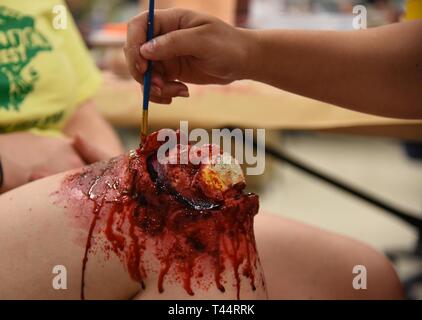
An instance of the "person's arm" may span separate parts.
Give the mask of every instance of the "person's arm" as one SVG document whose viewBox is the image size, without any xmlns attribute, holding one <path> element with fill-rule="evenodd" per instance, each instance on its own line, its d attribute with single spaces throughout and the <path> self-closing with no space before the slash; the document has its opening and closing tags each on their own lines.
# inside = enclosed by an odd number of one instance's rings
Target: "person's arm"
<svg viewBox="0 0 422 320">
<path fill-rule="evenodd" d="M 74 147 L 89 165 L 98 161 L 107 160 L 123 153 L 124 149 L 120 140 L 113 128 L 102 116 L 97 110 L 94 101 L 88 100 L 79 106 L 66 125 L 62 133 L 75 140 Z"/>
<path fill-rule="evenodd" d="M 357 111 L 384 116 L 402 118 L 422 118 L 422 21 L 392 24 L 391 25 L 367 30 L 342 32 L 335 31 L 259 31 L 250 36 L 257 45 L 250 64 L 257 66 L 246 77 L 270 84 L 285 90 Z"/>
<path fill-rule="evenodd" d="M 179 96 L 187 89 L 184 83 L 210 84 L 225 84 L 242 79 L 251 79 L 270 84 L 279 88 L 357 111 L 385 116 L 403 118 L 422 118 L 422 27 L 422 21 L 407 22 L 372 29 L 356 31 L 261 31 L 238 29 L 224 23 L 216 18 L 181 9 L 157 10 L 156 15 L 156 37 L 152 42 L 145 43 L 147 14 L 143 13 L 130 20 L 125 50 L 129 68 L 134 78 L 142 83 L 142 76 L 146 69 L 146 58 L 156 61 L 153 83 L 159 90 L 153 88 L 151 100 L 160 103 L 171 103 L 172 98 Z"/>
<path fill-rule="evenodd" d="M 3 168 L 3 184 L 0 188 L 0 194 L 7 191 L 20 186 L 30 181 L 34 180 L 84 166 L 86 164 L 81 157 L 85 153 L 77 152 L 73 146 L 74 142 L 68 138 L 44 136 L 25 132 L 13 132 L 15 133 L 0 134 L 0 156 Z"/>
<path fill-rule="evenodd" d="M 1 176 L 0 193 L 1 194 L 14 188 L 24 184 L 28 182 L 30 178 L 31 174 L 30 170 L 21 165 L 12 159 L 10 159 L 8 155 L 4 153 L 0 153 L 0 163 L 1 169 L 0 167 L 1 173 L 0 171 Z"/>
</svg>

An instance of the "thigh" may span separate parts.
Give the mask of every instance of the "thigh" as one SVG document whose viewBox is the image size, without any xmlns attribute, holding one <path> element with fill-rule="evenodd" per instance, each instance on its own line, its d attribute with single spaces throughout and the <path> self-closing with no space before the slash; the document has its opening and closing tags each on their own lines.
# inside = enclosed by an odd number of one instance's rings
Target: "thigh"
<svg viewBox="0 0 422 320">
<path fill-rule="evenodd" d="M 256 240 L 267 282 L 268 295 L 270 299 L 403 299 L 403 291 L 396 273 L 388 260 L 381 254 L 358 241 L 297 222 L 276 216 L 267 215 L 260 213 L 255 220 L 255 232 Z M 355 290 L 352 285 L 353 279 L 356 275 L 352 273 L 355 265 L 364 265 L 367 270 L 367 290 Z"/>
<path fill-rule="evenodd" d="M 267 295 L 261 279 L 262 270 L 258 262 L 253 270 L 245 269 L 239 265 L 223 267 L 217 275 L 224 284 L 225 290 L 218 289 L 213 280 L 216 274 L 215 263 L 204 265 L 200 276 L 192 280 L 195 295 L 191 297 L 180 283 L 180 277 L 166 279 L 164 292 L 160 293 L 157 284 L 161 275 L 161 266 L 153 246 L 143 243 L 142 247 L 134 246 L 134 242 L 129 241 L 135 231 L 127 228 L 127 223 L 120 226 L 119 221 L 128 221 L 117 217 L 110 220 L 105 207 L 99 211 L 102 215 L 96 223 L 95 241 L 88 253 L 85 273 L 83 273 L 83 261 L 85 256 L 87 242 L 94 219 L 95 202 L 89 200 L 106 186 L 108 203 L 113 203 L 115 198 L 116 178 L 120 172 L 125 172 L 125 165 L 117 160 L 110 164 L 118 170 L 105 171 L 101 163 L 98 171 L 95 167 L 87 171 L 61 174 L 34 182 L 0 196 L 0 252 L 2 256 L 0 263 L 0 299 L 76 299 L 81 298 L 82 274 L 85 274 L 85 297 L 99 299 L 128 299 L 140 292 L 140 283 L 132 280 L 128 272 L 128 265 L 117 256 L 113 250 L 101 250 L 103 244 L 110 246 L 105 230 L 109 227 L 117 232 L 113 237 L 117 246 L 122 243 L 124 248 L 143 251 L 141 263 L 148 267 L 148 276 L 143 279 L 145 289 L 137 296 L 143 299 L 233 299 L 239 294 L 240 299 L 265 299 Z M 53 272 L 56 266 L 65 266 L 67 273 L 67 290 L 56 290 L 53 286 L 53 281 L 56 276 Z M 251 278 L 234 273 L 234 269 L 255 274 L 256 283 L 250 283 Z M 139 262 L 129 249 L 126 262 L 135 262 L 139 268 Z M 66 187 L 66 193 L 60 192 L 63 181 L 68 181 L 69 176 L 72 187 Z M 202 286 L 202 282 L 214 284 L 209 287 Z M 69 201 L 59 201 L 64 196 Z M 252 241 L 254 236 L 244 238 Z M 244 243 L 249 248 L 254 244 Z M 117 242 L 117 233 L 121 239 Z M 152 242 L 160 240 L 152 238 Z M 97 171 L 103 172 L 97 176 Z M 87 194 L 84 189 L 90 189 Z M 184 271 L 182 275 L 190 273 Z"/>
<path fill-rule="evenodd" d="M 0 196 L 0 280 L 0 299 L 79 299 L 81 290 L 82 259 L 84 255 L 88 229 L 75 227 L 75 218 L 66 207 L 55 203 L 56 199 L 55 194 L 66 174 L 59 175 L 40 180 L 11 191 Z M 87 263 L 86 276 L 86 298 L 125 299 L 130 298 L 138 291 L 139 285 L 131 280 L 118 258 L 114 256 L 105 257 L 100 250 L 91 254 Z M 62 266 L 66 268 L 67 290 L 56 290 L 53 286 L 53 281 L 57 274 L 53 273 L 55 266 Z"/>
</svg>

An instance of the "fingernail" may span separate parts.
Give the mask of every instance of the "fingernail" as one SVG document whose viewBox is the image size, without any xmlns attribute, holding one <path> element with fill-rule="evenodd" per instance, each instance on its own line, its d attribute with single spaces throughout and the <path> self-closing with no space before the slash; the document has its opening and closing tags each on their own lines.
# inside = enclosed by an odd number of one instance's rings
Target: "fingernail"
<svg viewBox="0 0 422 320">
<path fill-rule="evenodd" d="M 150 41 L 141 46 L 141 52 L 144 51 L 151 53 L 154 51 L 156 44 L 156 40 L 154 39 Z"/>
<path fill-rule="evenodd" d="M 157 96 L 161 96 L 162 95 L 162 91 L 159 87 L 154 85 L 154 86 L 151 87 L 151 90 L 153 94 Z"/>
<path fill-rule="evenodd" d="M 185 90 L 183 90 L 179 92 L 178 95 L 178 96 L 182 97 L 186 97 L 186 98 L 190 96 L 189 91 Z"/>
</svg>

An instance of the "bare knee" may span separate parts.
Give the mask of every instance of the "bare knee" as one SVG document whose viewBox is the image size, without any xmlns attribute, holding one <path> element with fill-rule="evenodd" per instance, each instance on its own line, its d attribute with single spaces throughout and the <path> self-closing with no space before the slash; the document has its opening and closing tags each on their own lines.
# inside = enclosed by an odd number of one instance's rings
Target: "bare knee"
<svg viewBox="0 0 422 320">
<path fill-rule="evenodd" d="M 354 291 L 350 298 L 363 299 L 380 299 L 384 300 L 391 299 L 404 299 L 404 294 L 403 289 L 397 274 L 392 264 L 384 255 L 361 243 L 350 240 L 354 243 L 349 245 L 354 246 L 352 254 L 349 258 L 351 261 L 361 259 L 365 262 L 361 265 L 366 271 L 366 289 L 361 287 L 360 281 L 361 273 L 358 266 L 355 270 L 354 277 L 355 282 L 353 287 Z"/>
<path fill-rule="evenodd" d="M 404 297 L 400 282 L 394 269 L 389 261 L 381 254 L 367 246 L 355 240 L 328 232 L 300 223 L 274 216 L 262 215 L 256 219 L 256 239 L 268 285 L 269 297 L 273 299 L 399 299 Z"/>
</svg>

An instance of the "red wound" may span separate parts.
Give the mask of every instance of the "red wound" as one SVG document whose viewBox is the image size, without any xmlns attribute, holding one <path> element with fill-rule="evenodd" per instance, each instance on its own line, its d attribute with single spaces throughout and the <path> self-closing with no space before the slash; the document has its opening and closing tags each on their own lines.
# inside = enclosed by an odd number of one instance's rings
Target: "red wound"
<svg viewBox="0 0 422 320">
<path fill-rule="evenodd" d="M 82 276 L 81 281 L 81 299 L 85 298 L 85 273 L 89 265 L 89 256 L 95 254 L 96 250 L 103 250 L 107 255 L 116 254 L 125 266 L 132 279 L 138 282 L 145 289 L 146 279 L 151 271 L 146 256 L 147 251 L 159 261 L 160 269 L 156 286 L 159 292 L 166 290 L 166 283 L 175 283 L 183 287 L 189 295 L 195 295 L 195 289 L 206 290 L 214 285 L 223 293 L 227 285 L 223 275 L 228 274 L 233 277 L 238 299 L 240 295 L 242 279 L 247 279 L 251 290 L 255 290 L 258 259 L 253 234 L 253 218 L 258 211 L 258 197 L 253 194 L 247 194 L 243 192 L 245 186 L 242 181 L 227 188 L 221 188 L 221 181 L 209 173 L 204 174 L 206 164 L 161 164 L 157 157 L 157 151 L 163 143 L 156 140 L 158 133 L 154 133 L 145 139 L 143 147 L 129 155 L 94 165 L 85 169 L 80 173 L 69 176 L 63 181 L 59 194 L 61 200 L 76 219 L 79 226 L 87 231 L 85 254 L 81 259 Z M 193 147 L 176 145 L 177 156 L 182 150 L 189 151 Z M 98 242 L 99 238 L 106 238 L 106 244 Z M 215 151 L 215 147 L 210 147 L 211 153 Z"/>
</svg>

